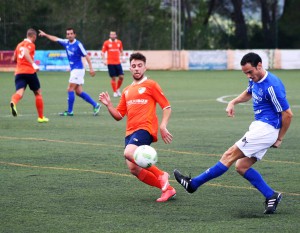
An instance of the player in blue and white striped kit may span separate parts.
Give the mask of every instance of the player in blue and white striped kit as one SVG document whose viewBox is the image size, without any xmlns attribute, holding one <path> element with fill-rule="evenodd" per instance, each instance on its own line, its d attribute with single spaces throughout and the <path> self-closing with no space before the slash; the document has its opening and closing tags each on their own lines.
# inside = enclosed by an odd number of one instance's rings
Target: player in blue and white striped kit
<svg viewBox="0 0 300 233">
<path fill-rule="evenodd" d="M 262 159 L 265 154 L 270 147 L 278 148 L 281 144 L 284 137 L 290 125 L 293 115 L 286 97 L 285 88 L 280 79 L 273 74 L 263 69 L 261 57 L 255 53 L 248 53 L 242 58 L 241 62 L 242 70 L 249 80 L 249 87 L 237 97 L 229 102 L 226 110 L 229 117 L 234 117 L 234 105 L 241 103 L 246 102 L 252 98 L 255 119 L 251 124 L 247 133 L 223 154 L 219 162 L 198 176 L 193 178 L 182 175 L 178 170 L 174 169 L 174 174 L 177 181 L 184 187 L 187 192 L 192 193 L 196 191 L 200 186 L 208 181 L 224 174 L 235 161 L 235 166 L 238 173 L 246 179 L 257 189 L 263 194 L 266 199 L 264 214 L 272 214 L 276 211 L 277 205 L 282 198 L 282 194 L 273 190 L 264 180 L 259 172 L 252 168 L 253 164 Z"/>
<path fill-rule="evenodd" d="M 68 58 L 71 70 L 68 88 L 68 110 L 59 114 L 62 116 L 73 116 L 73 108 L 75 100 L 75 96 L 74 92 L 80 97 L 93 106 L 93 114 L 96 115 L 99 113 L 101 105 L 92 99 L 87 93 L 83 91 L 82 85 L 84 84 L 84 80 L 85 70 L 84 65 L 81 58 L 85 57 L 90 69 L 90 74 L 92 77 L 96 75 L 92 67 L 91 61 L 84 47 L 81 42 L 75 39 L 76 35 L 73 28 L 68 28 L 66 31 L 66 39 L 62 39 L 52 35 L 47 34 L 39 29 L 39 35 L 47 38 L 52 41 L 57 42 L 65 48 Z"/>
</svg>

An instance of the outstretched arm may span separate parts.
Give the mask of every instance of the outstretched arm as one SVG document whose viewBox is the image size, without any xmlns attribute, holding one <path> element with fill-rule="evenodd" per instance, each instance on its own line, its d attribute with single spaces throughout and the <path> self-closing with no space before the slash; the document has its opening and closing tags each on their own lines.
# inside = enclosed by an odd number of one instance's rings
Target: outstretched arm
<svg viewBox="0 0 300 233">
<path fill-rule="evenodd" d="M 171 115 L 171 108 L 169 107 L 164 109 L 163 110 L 162 120 L 160 126 L 160 130 L 161 136 L 163 140 L 166 144 L 170 144 L 172 141 L 173 137 L 171 133 L 167 130 L 167 126 L 169 119 Z"/>
<path fill-rule="evenodd" d="M 108 92 L 103 92 L 99 94 L 99 101 L 101 101 L 107 108 L 109 112 L 114 119 L 118 121 L 122 119 L 122 117 L 115 107 L 114 107 L 112 103 L 109 95 Z"/>
<path fill-rule="evenodd" d="M 50 40 L 56 42 L 60 39 L 59 38 L 55 36 L 51 35 L 48 34 L 41 30 L 39 30 L 39 36 L 48 38 Z"/>
<path fill-rule="evenodd" d="M 226 110 L 228 117 L 234 117 L 235 113 L 234 106 L 237 104 L 249 101 L 252 97 L 253 96 L 246 91 L 248 90 L 246 90 L 240 94 L 240 95 L 229 102 L 227 106 Z"/>
</svg>

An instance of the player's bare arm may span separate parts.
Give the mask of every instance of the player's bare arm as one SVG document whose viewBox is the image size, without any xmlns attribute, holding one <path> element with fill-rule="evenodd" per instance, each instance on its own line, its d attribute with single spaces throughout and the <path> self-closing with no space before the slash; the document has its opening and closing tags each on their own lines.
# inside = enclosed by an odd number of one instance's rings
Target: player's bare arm
<svg viewBox="0 0 300 233">
<path fill-rule="evenodd" d="M 50 40 L 54 42 L 56 42 L 60 39 L 58 37 L 51 35 L 48 34 L 41 30 L 39 30 L 39 36 L 48 38 Z"/>
<path fill-rule="evenodd" d="M 32 64 L 33 68 L 37 71 L 39 71 L 39 66 L 35 64 L 33 59 L 31 57 L 29 53 L 29 50 L 27 48 L 23 48 L 24 56 L 27 61 L 31 64 Z"/>
<path fill-rule="evenodd" d="M 88 56 L 90 55 L 86 55 L 86 60 L 88 64 L 90 72 L 89 70 L 89 72 L 91 77 L 94 77 L 95 75 L 95 71 L 93 69 L 90 57 Z"/>
<path fill-rule="evenodd" d="M 293 114 L 290 108 L 285 111 L 282 112 L 282 127 L 280 129 L 277 141 L 276 141 L 272 147 L 276 148 L 280 147 L 280 146 L 285 135 L 290 126 L 292 120 Z"/>
<path fill-rule="evenodd" d="M 107 61 L 105 57 L 105 53 L 102 52 L 101 55 L 103 64 L 106 65 L 107 65 Z"/>
<path fill-rule="evenodd" d="M 99 94 L 99 101 L 103 103 L 107 108 L 109 112 L 114 119 L 118 121 L 122 119 L 122 117 L 115 107 L 114 107 L 112 103 L 109 95 L 108 92 L 103 92 Z"/>
<path fill-rule="evenodd" d="M 126 59 L 125 59 L 123 50 L 120 50 L 120 60 L 122 63 L 126 63 Z"/>
<path fill-rule="evenodd" d="M 160 130 L 161 136 L 163 140 L 166 144 L 170 144 L 171 143 L 173 138 L 172 134 L 168 131 L 167 126 L 169 119 L 171 115 L 171 108 L 169 107 L 170 108 L 165 108 L 163 111 L 162 120 L 160 126 Z"/>
<path fill-rule="evenodd" d="M 234 117 L 235 115 L 234 105 L 235 106 L 237 104 L 249 101 L 252 97 L 253 96 L 246 91 L 248 90 L 246 90 L 240 94 L 240 95 L 229 102 L 226 109 L 227 115 L 229 117 Z"/>
<path fill-rule="evenodd" d="M 17 59 L 15 51 L 11 59 L 12 62 L 17 62 Z"/>
</svg>

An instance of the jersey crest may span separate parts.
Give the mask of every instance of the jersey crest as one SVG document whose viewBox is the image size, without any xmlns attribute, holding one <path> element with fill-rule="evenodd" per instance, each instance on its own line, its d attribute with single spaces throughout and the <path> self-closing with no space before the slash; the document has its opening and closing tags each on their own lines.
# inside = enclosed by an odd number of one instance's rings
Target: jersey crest
<svg viewBox="0 0 300 233">
<path fill-rule="evenodd" d="M 146 88 L 144 87 L 140 87 L 138 90 L 139 94 L 143 94 L 146 90 Z"/>
</svg>

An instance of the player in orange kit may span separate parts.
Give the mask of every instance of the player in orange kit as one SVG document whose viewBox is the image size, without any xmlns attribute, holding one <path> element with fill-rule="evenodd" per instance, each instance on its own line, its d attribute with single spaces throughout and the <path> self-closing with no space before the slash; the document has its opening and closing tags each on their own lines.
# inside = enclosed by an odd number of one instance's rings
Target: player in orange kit
<svg viewBox="0 0 300 233">
<path fill-rule="evenodd" d="M 120 88 L 122 84 L 124 77 L 124 73 L 121 65 L 120 56 L 122 60 L 123 63 L 123 48 L 122 41 L 118 39 L 117 40 L 117 36 L 116 32 L 112 31 L 110 33 L 110 39 L 106 40 L 103 45 L 102 48 L 102 54 L 101 52 L 103 62 L 108 68 L 109 75 L 111 78 L 111 84 L 113 92 L 114 92 L 112 96 L 117 97 L 121 96 Z M 107 53 L 107 58 L 105 58 L 105 53 Z M 118 76 L 118 81 L 117 79 Z"/>
<path fill-rule="evenodd" d="M 27 38 L 18 44 L 14 52 L 13 59 L 14 62 L 17 62 L 15 73 L 15 80 L 16 92 L 12 95 L 10 104 L 12 115 L 16 117 L 18 115 L 16 107 L 17 103 L 21 100 L 24 94 L 25 90 L 28 85 L 35 95 L 35 99 L 36 107 L 38 114 L 38 123 L 45 123 L 50 120 L 43 115 L 43 111 L 44 107 L 43 100 L 40 88 L 40 83 L 36 73 L 39 69 L 38 65 L 34 64 L 35 44 L 37 36 L 37 32 L 33 29 L 27 29 Z"/>
<path fill-rule="evenodd" d="M 167 129 L 167 125 L 171 114 L 171 108 L 169 102 L 163 93 L 159 85 L 154 81 L 147 78 L 144 74 L 146 70 L 146 60 L 145 56 L 139 53 L 133 53 L 130 57 L 130 68 L 133 78 L 133 83 L 125 88 L 122 93 L 118 106 L 115 108 L 112 103 L 109 95 L 106 91 L 99 94 L 99 99 L 108 109 L 113 118 L 118 121 L 127 115 L 127 121 L 124 156 L 130 172 L 140 180 L 148 185 L 159 188 L 162 192 L 161 197 L 156 200 L 158 202 L 165 202 L 176 195 L 176 191 L 168 182 L 169 174 L 161 170 L 156 166 L 153 165 L 148 168 L 141 168 L 134 162 L 133 155 L 137 147 L 141 145 L 149 145 L 153 142 L 157 142 L 158 126 L 158 119 L 156 113 L 156 103 L 159 104 L 163 111 L 162 119 L 159 127 L 163 141 L 168 144 L 172 142 L 173 136 Z"/>
</svg>

